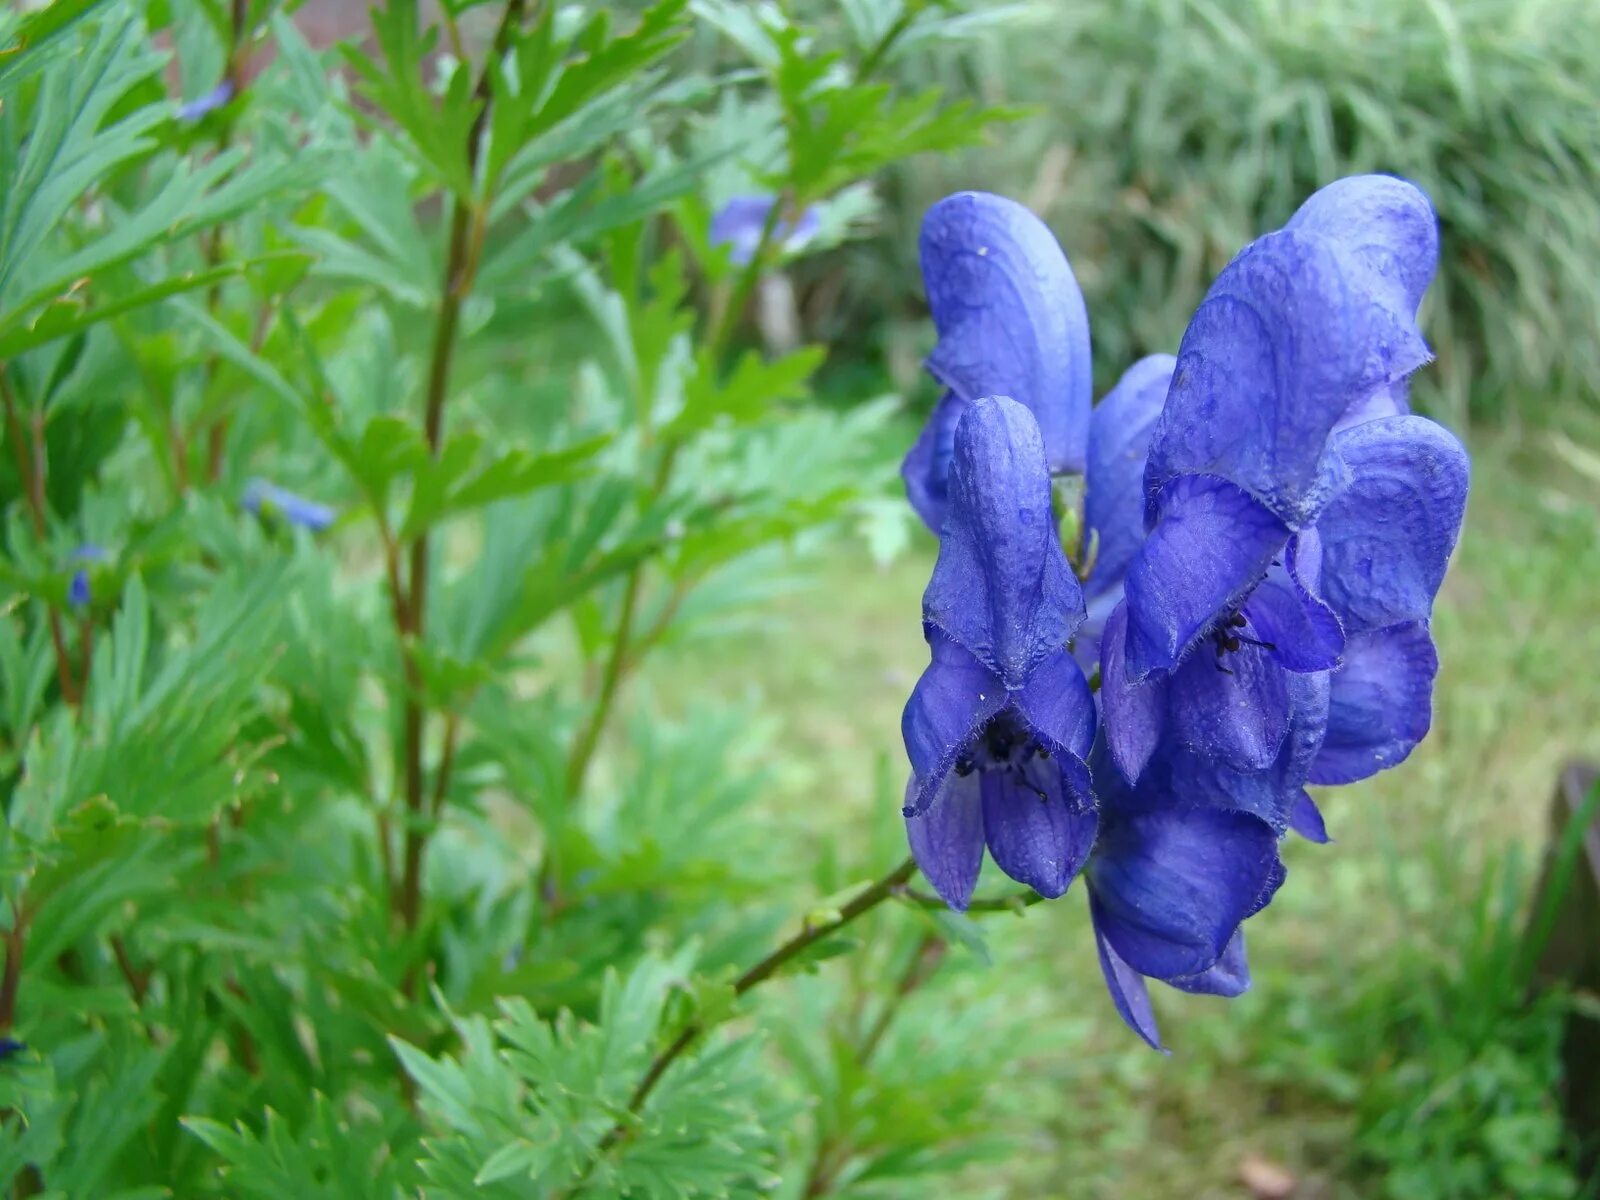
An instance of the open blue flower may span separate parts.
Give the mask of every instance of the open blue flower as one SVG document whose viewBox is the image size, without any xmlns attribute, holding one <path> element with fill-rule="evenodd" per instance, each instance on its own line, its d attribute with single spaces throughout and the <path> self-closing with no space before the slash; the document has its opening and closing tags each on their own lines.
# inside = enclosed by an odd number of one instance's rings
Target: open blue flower
<svg viewBox="0 0 1600 1200">
<path fill-rule="evenodd" d="M 941 897 L 958 910 L 968 906 L 986 847 L 1004 873 L 1049 897 L 1064 893 L 1093 846 L 1097 820 L 1086 760 L 1096 727 L 1093 699 L 1080 668 L 1065 648 L 1084 615 L 1082 593 L 1060 546 L 1052 511 L 1049 472 L 1039 427 L 1024 405 L 994 396 L 969 404 L 955 431 L 949 481 L 949 509 L 937 562 L 923 600 L 923 621 L 932 656 L 906 707 L 901 727 L 912 769 L 904 803 L 908 837 L 919 866 Z"/>
<path fill-rule="evenodd" d="M 1181 990 L 1233 997 L 1248 989 L 1250 982 L 1241 924 L 1267 905 L 1286 876 L 1278 855 L 1277 831 L 1268 823 L 1246 812 L 1193 804 L 1167 781 L 1157 784 L 1147 778 L 1130 787 L 1100 745 L 1093 759 L 1100 814 L 1099 838 L 1084 873 L 1102 972 L 1120 1016 L 1153 1047 L 1161 1048 L 1145 982 L 1151 977 Z"/>
<path fill-rule="evenodd" d="M 1086 462 L 1092 388 L 1088 322 L 1082 296 L 1066 258 L 1047 226 L 1022 204 L 987 192 L 962 192 L 938 201 L 924 217 L 919 244 L 922 274 L 938 341 L 925 366 L 946 391 L 901 468 L 911 504 L 934 532 L 942 530 L 949 496 L 947 481 L 955 431 L 965 409 L 981 397 L 1003 394 L 1021 403 L 1031 412 L 1040 428 L 1050 473 L 1081 472 Z"/>
<path fill-rule="evenodd" d="M 730 260 L 739 267 L 748 264 L 754 256 L 760 244 L 762 232 L 778 198 L 771 195 L 740 195 L 732 198 L 718 210 L 712 219 L 709 231 L 709 241 L 714 246 L 727 245 L 730 249 Z M 781 218 L 774 225 L 773 238 L 791 254 L 801 249 L 821 232 L 820 214 L 814 206 L 808 206 L 793 223 Z"/>
<path fill-rule="evenodd" d="M 1159 751 L 1171 770 L 1185 769 L 1281 827 L 1306 806 L 1304 782 L 1349 774 L 1357 757 L 1377 768 L 1399 760 L 1426 728 L 1426 699 L 1434 666 L 1418 640 L 1460 525 L 1467 481 L 1465 452 L 1445 430 L 1403 414 L 1405 377 L 1429 357 L 1414 318 L 1437 255 L 1432 210 L 1415 187 L 1387 177 L 1358 177 L 1330 186 L 1309 200 L 1287 227 L 1248 246 L 1215 282 L 1185 335 L 1166 404 L 1150 444 L 1144 479 L 1146 537 L 1126 570 L 1124 612 L 1110 619 L 1102 652 L 1102 703 L 1111 752 L 1128 779 L 1138 779 Z M 1315 768 L 1324 741 L 1335 749 Z"/>
<path fill-rule="evenodd" d="M 241 501 L 242 506 L 248 511 L 260 515 L 277 515 L 289 523 L 319 533 L 333 524 L 338 514 L 334 508 L 305 498 L 288 490 L 261 479 L 251 479 L 247 485 Z"/>
</svg>

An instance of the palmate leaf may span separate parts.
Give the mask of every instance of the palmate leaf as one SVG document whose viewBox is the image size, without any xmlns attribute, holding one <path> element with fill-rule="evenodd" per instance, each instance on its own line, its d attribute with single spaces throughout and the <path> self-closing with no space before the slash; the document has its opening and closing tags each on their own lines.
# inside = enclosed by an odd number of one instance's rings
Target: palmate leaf
<svg viewBox="0 0 1600 1200">
<path fill-rule="evenodd" d="M 184 1117 L 182 1125 L 223 1159 L 223 1177 L 234 1192 L 247 1200 L 391 1200 L 403 1194 L 415 1194 L 411 1154 L 395 1150 L 405 1147 L 403 1133 L 392 1120 L 348 1120 L 328 1097 L 316 1092 L 305 1127 L 295 1130 L 286 1118 L 267 1108 L 260 1132 L 241 1123 L 232 1128 L 201 1116 Z"/>
<path fill-rule="evenodd" d="M 306 186 L 320 171 L 325 160 L 314 151 L 297 155 L 294 161 L 259 161 L 246 165 L 243 150 L 220 153 L 198 166 L 176 161 L 147 197 L 131 209 L 123 210 L 97 191 L 104 182 L 155 149 L 154 129 L 172 116 L 167 102 L 145 105 L 106 125 L 109 115 L 161 67 L 162 57 L 146 49 L 140 23 L 126 12 L 96 28 L 76 70 L 49 72 L 30 108 L 26 141 L 14 141 L 15 124 L 0 125 L 0 176 L 12 179 L 0 215 L 0 354 L 10 356 L 59 336 L 70 336 L 98 321 L 216 281 L 202 272 L 181 273 L 102 299 L 101 274 L 160 246 L 257 207 L 270 198 Z M 91 193 L 106 214 L 101 230 L 74 246 L 57 233 L 75 204 Z"/>
<path fill-rule="evenodd" d="M 490 63 L 491 107 L 485 175 L 492 192 L 506 171 L 526 177 L 536 169 L 535 159 L 551 162 L 581 157 L 613 135 L 612 122 L 605 118 L 603 104 L 619 92 L 632 92 L 642 101 L 638 77 L 689 34 L 681 18 L 687 0 L 658 0 L 628 33 L 613 37 L 610 14 L 602 7 L 564 44 L 557 39 L 558 8 L 544 5 L 535 27 L 518 38 L 514 52 L 515 72 L 508 71 L 499 63 Z M 562 146 L 557 159 L 539 147 L 540 138 L 560 130 Z"/>
<path fill-rule="evenodd" d="M 609 434 L 591 437 L 563 449 L 535 454 L 518 448 L 483 456 L 484 436 L 470 430 L 450 437 L 436 457 L 416 466 L 411 501 L 400 535 L 408 540 L 447 517 L 579 478 L 589 470 L 590 460 L 612 440 Z"/>
<path fill-rule="evenodd" d="M 0 359 L 15 357 L 25 351 L 58 339 L 79 334 L 99 323 L 191 291 L 202 289 L 246 273 L 252 267 L 267 260 L 234 260 L 212 268 L 181 273 L 118 295 L 104 302 L 94 302 L 89 291 L 69 291 L 41 309 L 35 310 L 25 324 L 21 315 L 0 321 Z"/>
<path fill-rule="evenodd" d="M 587 1181 L 580 1194 L 660 1198 L 735 1194 L 765 1181 L 768 1144 L 758 1110 L 759 1073 L 753 1038 L 707 1049 L 677 1063 L 640 1114 L 629 1114 L 627 1102 L 656 1047 L 667 998 L 688 982 L 690 961 L 683 953 L 670 960 L 646 958 L 624 976 L 608 972 L 596 1021 L 583 1023 L 566 1014 L 546 1022 L 521 998 L 502 999 L 500 1019 L 466 1018 L 455 1022 L 462 1050 L 436 1058 L 397 1040 L 394 1050 L 418 1086 L 423 1112 L 444 1135 L 426 1141 L 423 1169 L 439 1197 L 516 1197 Z M 630 1131 L 613 1149 L 602 1151 L 601 1143 L 620 1120 Z"/>
<path fill-rule="evenodd" d="M 360 79 L 363 92 L 386 122 L 354 108 L 351 114 L 386 137 L 433 180 L 466 202 L 472 198 L 475 183 L 468 157 L 469 134 L 482 102 L 475 96 L 470 63 L 455 63 L 441 97 L 436 98 L 427 90 L 425 62 L 437 39 L 438 28 L 420 29 L 416 0 L 398 0 L 372 10 L 373 32 L 382 56 L 381 64 L 348 42 L 339 48 Z"/>
<path fill-rule="evenodd" d="M 80 195 L 123 163 L 147 153 L 154 144 L 148 133 L 169 115 L 165 105 L 145 106 L 102 128 L 108 113 L 133 87 L 159 70 L 163 59 L 144 47 L 141 27 L 131 12 L 124 11 L 94 29 L 72 70 L 52 72 L 42 82 L 27 123 L 27 138 L 23 142 L 13 112 L 0 132 L 0 176 L 8 181 L 0 218 L 0 297 L 11 296 L 22 267 L 41 247 Z"/>
</svg>

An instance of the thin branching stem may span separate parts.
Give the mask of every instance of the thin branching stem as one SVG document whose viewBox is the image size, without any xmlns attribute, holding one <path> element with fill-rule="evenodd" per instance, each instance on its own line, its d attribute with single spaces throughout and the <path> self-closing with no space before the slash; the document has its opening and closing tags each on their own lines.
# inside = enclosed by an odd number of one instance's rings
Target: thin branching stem
<svg viewBox="0 0 1600 1200">
<path fill-rule="evenodd" d="M 390 568 L 393 605 L 401 648 L 406 692 L 403 717 L 403 772 L 406 815 L 400 883 L 395 898 L 396 911 L 407 931 L 415 929 L 420 919 L 422 864 L 432 821 L 427 811 L 423 756 L 426 713 L 423 683 L 416 649 L 424 634 L 429 576 L 429 537 L 425 529 L 410 542 L 408 585 L 402 593 L 397 567 Z M 430 451 L 437 456 L 442 443 L 451 369 L 457 342 L 461 309 L 472 288 L 482 250 L 488 199 L 456 196 L 453 203 L 440 306 L 431 349 L 424 413 L 424 431 Z M 466 150 L 471 170 L 476 173 L 488 120 L 491 92 L 491 64 L 505 55 L 524 15 L 526 0 L 508 0 L 489 54 L 475 87 L 480 107 L 470 131 Z M 415 972 L 407 972 L 406 991 L 414 987 Z"/>
<path fill-rule="evenodd" d="M 4 368 L 0 363 L 0 402 L 3 402 L 8 439 L 11 443 L 33 530 L 42 545 L 47 535 L 47 506 L 45 488 L 48 471 L 48 460 L 43 413 L 34 413 L 25 431 L 16 396 Z M 80 688 L 74 677 L 61 615 L 55 606 L 46 602 L 48 625 L 61 696 L 71 707 L 77 708 L 81 700 Z"/>
<path fill-rule="evenodd" d="M 734 983 L 734 996 L 741 996 L 774 976 L 784 967 L 814 946 L 901 891 L 916 869 L 914 860 L 908 857 L 887 874 L 864 889 L 838 910 L 837 915 L 830 920 L 816 924 L 806 923 L 801 930 L 741 975 Z M 705 1029 L 700 1023 L 690 1023 L 656 1056 L 630 1098 L 628 1109 L 631 1114 L 639 1111 L 672 1063 L 688 1049 Z M 626 1129 L 618 1125 L 603 1143 L 609 1147 L 626 1135 Z"/>
</svg>

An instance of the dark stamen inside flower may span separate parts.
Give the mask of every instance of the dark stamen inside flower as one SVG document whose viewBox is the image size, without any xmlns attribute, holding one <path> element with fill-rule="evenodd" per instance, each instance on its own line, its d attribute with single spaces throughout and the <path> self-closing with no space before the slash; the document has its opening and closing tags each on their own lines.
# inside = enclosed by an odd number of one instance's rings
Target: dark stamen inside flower
<svg viewBox="0 0 1600 1200">
<path fill-rule="evenodd" d="M 1008 710 L 998 714 L 987 723 L 971 748 L 957 759 L 953 771 L 963 778 L 975 770 L 994 771 L 1012 776 L 1020 786 L 1047 803 L 1050 795 L 1027 773 L 1033 760 L 1047 761 L 1050 757 L 1050 751 L 1039 742 L 1033 732 L 1016 712 Z"/>
<path fill-rule="evenodd" d="M 1234 674 L 1230 669 L 1222 665 L 1222 660 L 1225 653 L 1238 652 L 1242 646 L 1248 645 L 1268 650 L 1276 650 L 1276 643 L 1253 638 L 1233 631 L 1247 627 L 1249 620 L 1241 613 L 1235 612 L 1223 621 L 1212 635 L 1216 651 L 1216 665 L 1218 670 L 1228 674 Z"/>
</svg>

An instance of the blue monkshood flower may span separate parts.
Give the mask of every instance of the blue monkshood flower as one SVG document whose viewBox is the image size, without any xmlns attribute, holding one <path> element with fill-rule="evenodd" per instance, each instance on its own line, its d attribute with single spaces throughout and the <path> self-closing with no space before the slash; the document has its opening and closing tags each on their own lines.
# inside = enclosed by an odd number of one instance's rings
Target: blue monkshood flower
<svg viewBox="0 0 1600 1200">
<path fill-rule="evenodd" d="M 752 260 L 760 243 L 761 235 L 777 198 L 770 195 L 742 195 L 733 197 L 713 216 L 709 231 L 709 241 L 714 246 L 726 245 L 730 247 L 730 259 L 735 265 L 744 266 Z M 820 214 L 816 206 L 808 206 L 793 225 L 781 217 L 774 226 L 773 236 L 789 254 L 800 250 L 821 232 Z"/>
<path fill-rule="evenodd" d="M 933 657 L 906 705 L 901 727 L 912 769 L 904 808 L 910 845 L 919 867 L 942 898 L 959 911 L 969 903 L 987 849 L 1002 871 L 1048 897 L 1064 893 L 1094 844 L 1097 817 L 1086 758 L 1093 743 L 1095 718 L 1092 693 L 1066 646 L 1083 618 L 1082 593 L 1060 546 L 1051 506 L 1051 487 L 1041 432 L 1027 409 L 1011 399 L 990 397 L 969 404 L 953 436 L 949 512 L 936 564 L 923 601 L 924 630 Z"/>
<path fill-rule="evenodd" d="M 913 509 L 936 534 L 943 528 L 948 499 L 947 479 L 955 431 L 966 407 L 981 397 L 1004 394 L 1027 407 L 1039 425 L 1051 473 L 1082 472 L 1086 459 L 1092 396 L 1089 326 L 1082 296 L 1064 253 L 1046 225 L 1022 204 L 987 192 L 962 192 L 938 201 L 924 217 L 919 242 L 921 270 L 938 341 L 925 366 L 945 390 L 924 430 L 904 461 L 902 472 Z"/>
<path fill-rule="evenodd" d="M 75 608 L 83 609 L 89 605 L 91 597 L 90 575 L 88 566 L 79 566 L 73 571 L 68 588 L 68 601 Z M 70 558 L 80 563 L 93 563 L 106 561 L 109 556 L 104 548 L 94 544 L 84 544 L 73 551 Z"/>
<path fill-rule="evenodd" d="M 8 1036 L 0 1037 L 0 1062 L 3 1062 L 26 1050 L 26 1043 L 12 1038 Z"/>
<path fill-rule="evenodd" d="M 187 122 L 196 122 L 208 113 L 220 108 L 232 100 L 235 94 L 235 84 L 231 78 L 224 78 L 220 83 L 203 95 L 185 103 L 178 110 L 178 119 Z"/>
<path fill-rule="evenodd" d="M 241 501 L 242 505 L 247 511 L 258 514 L 276 514 L 291 524 L 316 532 L 324 530 L 334 522 L 338 512 L 331 507 L 305 498 L 261 479 L 252 479 L 247 485 Z"/>
<path fill-rule="evenodd" d="M 1403 414 L 1405 378 L 1429 357 L 1414 318 L 1437 257 L 1433 211 L 1419 190 L 1394 178 L 1370 176 L 1344 180 L 1315 194 L 1285 228 L 1248 246 L 1217 279 L 1185 333 L 1168 397 L 1150 444 L 1144 479 L 1146 537 L 1126 570 L 1124 604 L 1109 620 L 1102 649 L 1102 706 L 1111 752 L 1127 778 L 1138 779 L 1160 749 L 1170 772 L 1189 771 L 1223 803 L 1243 804 L 1280 825 L 1309 806 L 1301 785 L 1367 765 L 1367 774 L 1402 759 L 1426 730 L 1434 662 L 1425 626 L 1464 512 L 1467 457 L 1456 440 L 1433 422 Z M 1325 741 L 1342 765 L 1315 765 Z"/>
<path fill-rule="evenodd" d="M 1103 976 L 1120 1016 L 1154 1048 L 1161 1048 L 1145 982 L 1150 977 L 1187 992 L 1236 997 L 1251 985 L 1241 924 L 1267 905 L 1285 878 L 1273 825 L 1245 812 L 1188 803 L 1166 782 L 1156 785 L 1147 778 L 1130 787 L 1106 754 L 1103 739 L 1091 759 L 1100 807 L 1100 835 L 1084 872 Z"/>
</svg>

